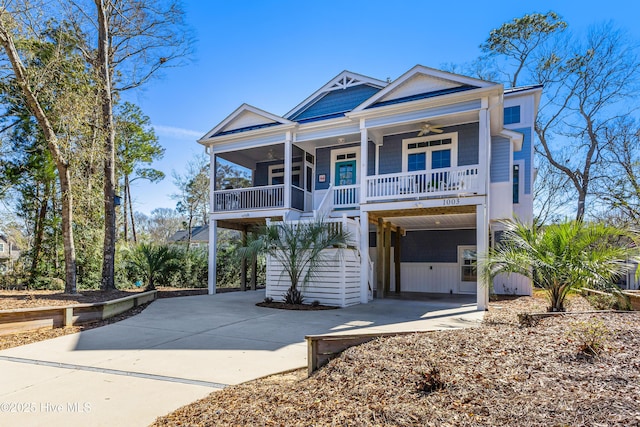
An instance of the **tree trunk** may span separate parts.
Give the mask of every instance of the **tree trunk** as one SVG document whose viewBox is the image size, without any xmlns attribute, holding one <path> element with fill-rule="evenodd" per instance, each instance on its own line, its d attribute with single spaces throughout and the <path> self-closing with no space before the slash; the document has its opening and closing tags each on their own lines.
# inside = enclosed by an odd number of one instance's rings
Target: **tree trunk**
<svg viewBox="0 0 640 427">
<path fill-rule="evenodd" d="M 51 192 L 50 189 L 50 183 L 47 181 L 44 186 L 44 192 L 35 222 L 35 233 L 32 255 L 32 260 L 29 281 L 32 285 L 35 281 L 37 272 L 44 232 L 44 223 L 46 218 L 49 198 Z"/>
<path fill-rule="evenodd" d="M 20 88 L 28 108 L 35 117 L 42 131 L 49 150 L 56 164 L 61 187 L 62 199 L 62 224 L 65 260 L 65 293 L 76 294 L 76 258 L 72 223 L 73 201 L 71 189 L 71 180 L 68 165 L 60 150 L 56 133 L 45 112 L 28 83 L 24 66 L 21 61 L 13 39 L 5 27 L 4 15 L 7 11 L 1 11 L 0 16 L 0 42 L 8 57 L 15 75 L 16 82 Z"/>
<path fill-rule="evenodd" d="M 126 186 L 125 184 L 127 195 L 128 193 L 129 209 L 131 220 L 131 227 L 133 238 L 133 242 L 137 244 L 137 238 L 135 224 L 135 220 L 131 197 L 130 182 L 127 175 L 126 180 Z"/>
<path fill-rule="evenodd" d="M 111 81 L 109 69 L 109 51 L 110 43 L 107 13 L 103 0 L 95 0 L 97 12 L 98 30 L 98 57 L 97 66 L 100 79 L 100 100 L 102 107 L 102 127 L 105 139 L 104 154 L 104 204 L 105 212 L 102 280 L 102 290 L 110 290 L 115 289 L 114 274 L 116 231 L 116 220 L 114 199 L 115 193 L 115 130 L 113 120 Z"/>
<path fill-rule="evenodd" d="M 123 197 L 124 195 L 123 204 L 123 221 L 124 241 L 128 243 L 128 213 L 127 209 L 128 191 L 128 175 L 124 174 L 124 192 Z"/>
</svg>

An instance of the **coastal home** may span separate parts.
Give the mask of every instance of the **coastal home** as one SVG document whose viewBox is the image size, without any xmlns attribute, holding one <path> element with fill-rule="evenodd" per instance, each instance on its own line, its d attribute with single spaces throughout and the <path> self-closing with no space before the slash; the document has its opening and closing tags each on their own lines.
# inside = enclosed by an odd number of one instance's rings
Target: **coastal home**
<svg viewBox="0 0 640 427">
<path fill-rule="evenodd" d="M 171 236 L 167 239 L 169 243 L 180 243 L 185 244 L 190 241 L 190 247 L 207 247 L 209 240 L 209 228 L 207 224 L 204 225 L 194 226 L 191 231 L 191 239 L 189 239 L 188 230 L 178 230 Z"/>
<path fill-rule="evenodd" d="M 20 257 L 20 250 L 17 245 L 10 240 L 7 236 L 0 234 L 0 273 L 12 271 L 16 260 Z"/>
<path fill-rule="evenodd" d="M 505 90 L 502 85 L 417 65 L 393 81 L 383 81 L 345 70 L 281 117 L 244 103 L 199 140 L 211 157 L 210 275 L 208 292 L 215 293 L 215 261 L 217 228 L 229 228 L 245 232 L 267 221 L 309 221 L 319 218 L 340 224 L 350 232 L 353 250 L 343 250 L 331 268 L 326 269 L 303 288 L 307 300 L 342 306 L 363 303 L 392 294 L 476 294 L 478 309 L 485 309 L 490 289 L 478 283 L 475 267 L 476 258 L 502 237 L 499 220 L 517 216 L 526 221 L 532 220 L 534 171 L 533 158 L 533 127 L 542 88 L 534 86 Z M 217 162 L 227 162 L 251 172 L 252 186 L 247 188 L 215 188 Z M 495 293 L 531 294 L 531 282 L 520 276 L 504 276 L 494 282 Z M 267 295 L 278 300 L 288 286 L 274 261 L 267 260 Z"/>
</svg>

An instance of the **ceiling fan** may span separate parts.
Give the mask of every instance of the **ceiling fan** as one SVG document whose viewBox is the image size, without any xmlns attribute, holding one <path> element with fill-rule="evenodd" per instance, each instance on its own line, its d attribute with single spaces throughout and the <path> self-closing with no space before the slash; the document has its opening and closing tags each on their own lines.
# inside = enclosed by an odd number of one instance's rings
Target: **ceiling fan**
<svg viewBox="0 0 640 427">
<path fill-rule="evenodd" d="M 418 136 L 423 136 L 428 134 L 432 132 L 435 133 L 441 133 L 444 131 L 440 128 L 443 127 L 438 125 L 433 125 L 426 123 L 424 123 L 421 128 L 420 133 L 419 131 Z"/>
</svg>

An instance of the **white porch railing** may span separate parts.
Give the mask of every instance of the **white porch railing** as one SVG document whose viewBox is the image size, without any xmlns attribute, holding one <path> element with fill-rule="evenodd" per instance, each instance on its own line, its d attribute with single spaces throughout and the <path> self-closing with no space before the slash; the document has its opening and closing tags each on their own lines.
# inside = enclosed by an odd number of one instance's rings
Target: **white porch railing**
<svg viewBox="0 0 640 427">
<path fill-rule="evenodd" d="M 477 165 L 452 168 L 445 168 L 428 171 L 421 171 L 379 175 L 366 178 L 366 201 L 392 199 L 413 198 L 423 196 L 455 195 L 460 193 L 479 192 L 481 183 Z"/>
<path fill-rule="evenodd" d="M 360 199 L 359 195 L 360 191 L 360 185 L 358 184 L 356 185 L 350 185 L 333 187 L 333 207 L 336 208 L 356 207 L 359 205 Z"/>
<path fill-rule="evenodd" d="M 269 208 L 277 208 L 284 207 L 284 184 L 276 185 L 235 189 L 214 191 L 214 197 L 213 210 L 217 212 Z"/>
</svg>

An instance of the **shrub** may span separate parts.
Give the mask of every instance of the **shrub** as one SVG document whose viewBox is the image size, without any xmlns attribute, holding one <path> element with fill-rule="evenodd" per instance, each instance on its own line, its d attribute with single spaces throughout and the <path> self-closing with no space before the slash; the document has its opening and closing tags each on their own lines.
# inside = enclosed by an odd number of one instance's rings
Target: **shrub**
<svg viewBox="0 0 640 427">
<path fill-rule="evenodd" d="M 591 319 L 586 321 L 578 321 L 571 323 L 567 336 L 571 341 L 575 341 L 578 346 L 578 351 L 583 354 L 590 356 L 597 356 L 604 350 L 607 343 L 610 332 L 601 320 L 595 319 Z"/>
<path fill-rule="evenodd" d="M 447 383 L 442 379 L 440 371 L 438 367 L 432 364 L 431 364 L 426 371 L 420 372 L 418 381 L 416 383 L 418 392 L 425 394 L 429 394 L 435 391 L 441 390 L 445 388 Z"/>
</svg>

